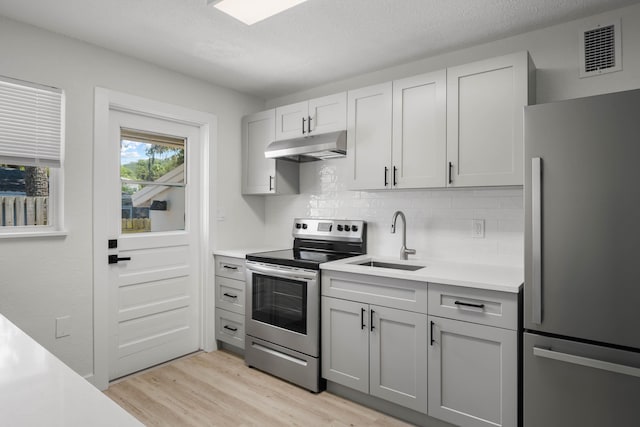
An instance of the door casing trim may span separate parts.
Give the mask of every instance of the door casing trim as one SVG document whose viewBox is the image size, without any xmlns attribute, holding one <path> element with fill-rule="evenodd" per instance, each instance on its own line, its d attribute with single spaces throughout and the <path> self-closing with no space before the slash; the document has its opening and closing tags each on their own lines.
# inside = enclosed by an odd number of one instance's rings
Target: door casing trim
<svg viewBox="0 0 640 427">
<path fill-rule="evenodd" d="M 213 246 L 212 237 L 216 235 L 215 222 L 211 225 L 210 212 L 216 212 L 216 175 L 210 173 L 210 165 L 216 165 L 217 127 L 217 119 L 215 115 L 107 89 L 96 87 L 95 92 L 93 162 L 93 343 L 93 374 L 86 377 L 95 386 L 102 391 L 108 388 L 108 344 L 108 301 L 107 246 L 108 232 L 106 227 L 108 210 L 106 198 L 96 196 L 102 193 L 97 177 L 105 174 L 109 132 L 109 110 L 116 110 L 176 121 L 198 127 L 200 131 L 200 170 L 201 178 L 200 199 L 201 203 L 200 230 L 200 271 L 197 272 L 198 288 L 200 299 L 200 348 L 206 351 L 213 351 L 216 347 L 214 339 L 215 326 L 214 321 L 214 286 L 210 279 L 213 266 L 209 255 Z"/>
</svg>

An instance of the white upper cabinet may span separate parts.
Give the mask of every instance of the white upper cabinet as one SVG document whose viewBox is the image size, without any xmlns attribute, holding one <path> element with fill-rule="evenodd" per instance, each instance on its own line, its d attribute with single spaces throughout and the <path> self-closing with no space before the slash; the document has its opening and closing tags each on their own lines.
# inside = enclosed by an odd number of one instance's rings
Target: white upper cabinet
<svg viewBox="0 0 640 427">
<path fill-rule="evenodd" d="M 395 188 L 411 188 L 444 187 L 446 183 L 446 70 L 434 72 L 399 80 L 393 82 L 393 127 L 391 177 L 391 185 Z"/>
<path fill-rule="evenodd" d="M 275 135 L 275 110 L 270 110 L 243 117 L 242 123 L 242 158 L 243 162 L 242 189 L 242 194 L 262 194 L 273 192 L 273 181 L 275 174 L 275 160 L 271 159 L 266 159 L 264 153 L 266 148 L 269 143 L 273 142 Z"/>
<path fill-rule="evenodd" d="M 370 189 L 499 186 L 523 185 L 523 107 L 533 102 L 534 84 L 534 68 L 527 51 L 514 54 L 490 59 L 356 90 L 348 92 L 347 126 L 348 130 L 349 188 L 355 190 Z"/>
<path fill-rule="evenodd" d="M 275 109 L 269 110 L 243 117 L 242 122 L 242 194 L 248 195 L 269 194 L 289 194 L 298 192 L 298 167 L 295 163 L 265 158 L 265 149 L 275 139 Z"/>
<path fill-rule="evenodd" d="M 523 107 L 533 101 L 530 73 L 533 73 L 533 67 L 527 51 L 455 67 L 447 69 L 447 153 L 449 173 L 447 186 L 486 186 L 523 185 Z"/>
<path fill-rule="evenodd" d="M 350 189 L 375 189 L 445 187 L 446 172 L 446 72 L 444 70 L 351 91 L 348 97 L 348 145 L 347 156 L 353 174 L 350 178 Z"/>
<path fill-rule="evenodd" d="M 389 188 L 390 184 L 391 143 L 392 133 L 392 82 L 362 88 L 348 92 L 347 137 L 347 158 L 350 174 L 346 183 L 351 190 Z"/>
<path fill-rule="evenodd" d="M 336 94 L 284 106 L 276 108 L 276 127 L 275 136 L 276 140 L 282 140 L 342 130 L 346 130 L 347 102 L 347 96 L 346 92 Z"/>
</svg>

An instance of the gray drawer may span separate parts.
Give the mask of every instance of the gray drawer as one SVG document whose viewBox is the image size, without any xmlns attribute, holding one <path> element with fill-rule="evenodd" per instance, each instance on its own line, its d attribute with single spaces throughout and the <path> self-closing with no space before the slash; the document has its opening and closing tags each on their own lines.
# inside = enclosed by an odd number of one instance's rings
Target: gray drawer
<svg viewBox="0 0 640 427">
<path fill-rule="evenodd" d="M 216 276 L 215 280 L 216 294 L 216 307 L 244 315 L 245 311 L 245 281 L 241 281 L 220 276 Z"/>
<path fill-rule="evenodd" d="M 245 316 L 222 309 L 216 309 L 216 339 L 237 347 L 244 349 L 245 345 Z"/>
<path fill-rule="evenodd" d="M 221 256 L 215 256 L 215 275 L 237 280 L 245 281 L 245 259 L 240 258 L 236 258 Z"/>
<path fill-rule="evenodd" d="M 427 314 L 427 282 L 422 282 L 369 275 L 330 271 L 324 270 L 322 274 L 322 295 L 393 308 Z"/>
<path fill-rule="evenodd" d="M 517 330 L 518 320 L 518 301 L 517 294 L 495 291 L 429 283 L 428 290 L 428 311 L 431 315 L 509 329 Z"/>
</svg>

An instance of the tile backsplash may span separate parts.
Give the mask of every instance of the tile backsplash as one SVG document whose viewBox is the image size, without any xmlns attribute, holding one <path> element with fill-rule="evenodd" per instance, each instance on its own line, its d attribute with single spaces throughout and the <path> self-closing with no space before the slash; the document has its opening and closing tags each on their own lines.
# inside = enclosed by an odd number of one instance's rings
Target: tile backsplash
<svg viewBox="0 0 640 427">
<path fill-rule="evenodd" d="M 397 257 L 401 246 L 401 228 L 395 235 L 390 232 L 392 216 L 397 209 L 403 211 L 407 219 L 407 247 L 417 250 L 416 258 L 435 258 L 465 262 L 523 266 L 523 248 L 524 214 L 522 188 L 509 188 L 355 191 L 347 190 L 346 179 L 348 175 L 346 158 L 300 164 L 300 195 L 268 196 L 266 200 L 266 238 L 270 245 L 290 247 L 292 218 L 300 217 L 364 219 L 368 223 L 368 252 L 375 255 Z M 473 219 L 484 220 L 484 238 L 473 237 Z"/>
</svg>

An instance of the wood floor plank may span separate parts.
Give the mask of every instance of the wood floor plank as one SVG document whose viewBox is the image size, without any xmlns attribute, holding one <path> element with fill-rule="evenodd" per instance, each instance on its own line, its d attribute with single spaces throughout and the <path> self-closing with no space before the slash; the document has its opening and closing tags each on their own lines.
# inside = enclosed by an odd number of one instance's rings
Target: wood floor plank
<svg viewBox="0 0 640 427">
<path fill-rule="evenodd" d="M 209 353 L 201 353 L 125 378 L 111 385 L 104 393 L 147 426 L 195 426 L 247 426 L 275 427 L 286 426 L 306 426 L 358 427 L 363 426 L 390 427 L 404 427 L 408 424 L 337 396 L 326 392 L 315 394 L 257 370 L 247 367 L 240 357 L 225 351 L 216 351 Z"/>
</svg>

